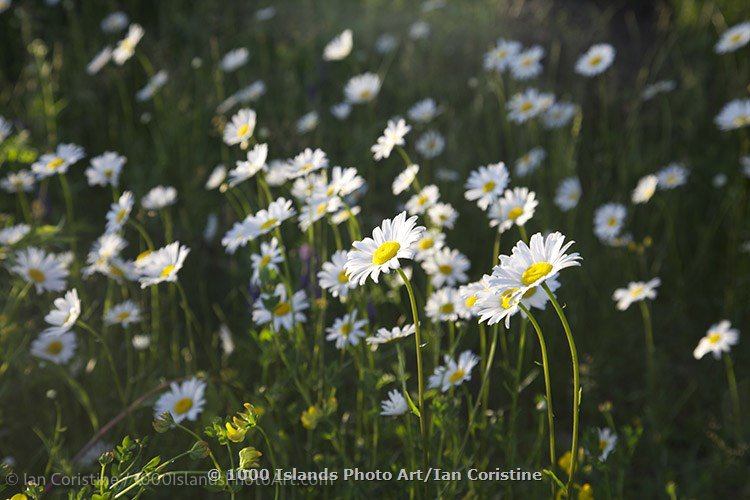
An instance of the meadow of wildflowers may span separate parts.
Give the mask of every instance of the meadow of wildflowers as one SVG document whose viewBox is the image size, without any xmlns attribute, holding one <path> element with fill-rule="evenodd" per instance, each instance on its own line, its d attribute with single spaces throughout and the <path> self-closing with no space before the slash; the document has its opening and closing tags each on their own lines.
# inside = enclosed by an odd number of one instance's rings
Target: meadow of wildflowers
<svg viewBox="0 0 750 500">
<path fill-rule="evenodd" d="M 549 0 L 257 2 L 93 2 L 75 0 L 0 0 L 0 495 L 9 498 L 255 497 L 408 498 L 750 498 L 750 355 L 742 333 L 750 328 L 750 8 L 743 1 L 553 2 Z"/>
</svg>

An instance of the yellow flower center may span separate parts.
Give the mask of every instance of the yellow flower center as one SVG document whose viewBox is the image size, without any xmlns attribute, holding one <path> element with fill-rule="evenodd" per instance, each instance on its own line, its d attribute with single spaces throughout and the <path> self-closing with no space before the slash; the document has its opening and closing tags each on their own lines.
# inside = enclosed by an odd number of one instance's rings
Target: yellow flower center
<svg viewBox="0 0 750 500">
<path fill-rule="evenodd" d="M 150 250 L 146 250 L 138 255 L 136 258 L 136 262 L 142 261 L 143 260 L 151 254 L 153 252 Z"/>
<path fill-rule="evenodd" d="M 633 297 L 637 297 L 642 293 L 644 289 L 642 286 L 638 286 L 631 290 L 630 295 Z"/>
<path fill-rule="evenodd" d="M 606 449 L 608 442 L 608 441 L 603 439 L 599 441 L 599 449 L 602 450 Z"/>
<path fill-rule="evenodd" d="M 360 96 L 361 99 L 367 99 L 371 97 L 372 95 L 372 94 L 371 90 L 367 89 L 365 89 L 361 91 Z"/>
<path fill-rule="evenodd" d="M 351 332 L 352 326 L 350 323 L 347 323 L 342 326 L 340 331 L 343 336 L 346 336 Z"/>
<path fill-rule="evenodd" d="M 708 339 L 710 344 L 714 344 L 718 343 L 721 338 L 721 334 L 719 333 L 711 333 L 708 335 Z"/>
<path fill-rule="evenodd" d="M 594 67 L 597 66 L 602 63 L 603 59 L 601 56 L 593 56 L 589 61 L 590 66 Z"/>
<path fill-rule="evenodd" d="M 616 225 L 617 221 L 615 217 L 610 217 L 607 222 L 607 225 L 611 227 Z"/>
<path fill-rule="evenodd" d="M 527 67 L 532 65 L 534 61 L 533 60 L 532 58 L 526 58 L 521 62 L 522 66 Z"/>
<path fill-rule="evenodd" d="M 532 284 L 544 277 L 548 275 L 553 268 L 553 266 L 546 262 L 539 262 L 533 264 L 527 268 L 524 272 L 522 276 L 522 283 L 527 286 Z"/>
<path fill-rule="evenodd" d="M 127 320 L 130 316 L 130 312 L 124 311 L 116 315 L 116 319 L 121 322 Z"/>
<path fill-rule="evenodd" d="M 733 124 L 737 127 L 740 127 L 746 125 L 750 122 L 750 117 L 746 116 L 738 116 L 733 120 Z"/>
<path fill-rule="evenodd" d="M 53 159 L 46 165 L 48 169 L 52 170 L 58 167 L 64 163 L 64 159 L 57 157 Z"/>
<path fill-rule="evenodd" d="M 37 268 L 32 268 L 28 270 L 28 275 L 30 279 L 36 283 L 42 283 L 46 280 L 46 276 L 44 272 Z"/>
<path fill-rule="evenodd" d="M 417 202 L 420 206 L 424 204 L 428 201 L 428 199 L 426 195 L 420 195 L 418 198 Z"/>
<path fill-rule="evenodd" d="M 274 308 L 273 313 L 274 315 L 278 316 L 282 316 L 286 315 L 291 311 L 291 307 L 289 303 L 285 302 L 281 302 Z"/>
<path fill-rule="evenodd" d="M 265 267 L 270 261 L 271 257 L 269 255 L 265 255 L 261 258 L 260 263 L 260 267 Z"/>
<path fill-rule="evenodd" d="M 322 203 L 318 205 L 317 210 L 317 214 L 323 214 L 326 210 L 326 203 Z"/>
<path fill-rule="evenodd" d="M 438 270 L 443 274 L 448 275 L 452 273 L 453 271 L 453 267 L 449 265 L 442 265 L 438 267 Z"/>
<path fill-rule="evenodd" d="M 736 43 L 740 42 L 742 37 L 741 33 L 734 33 L 734 34 L 730 36 L 730 40 L 732 43 Z"/>
<path fill-rule="evenodd" d="M 496 187 L 496 183 L 493 181 L 487 181 L 489 182 L 485 183 L 482 189 L 484 192 L 488 192 L 492 191 Z"/>
<path fill-rule="evenodd" d="M 187 412 L 192 408 L 193 404 L 193 400 L 190 398 L 182 398 L 176 402 L 174 406 L 174 412 L 178 414 L 183 414 Z"/>
<path fill-rule="evenodd" d="M 475 296 L 471 296 L 465 300 L 465 305 L 469 308 L 473 307 L 477 301 L 477 297 Z"/>
<path fill-rule="evenodd" d="M 244 124 L 238 128 L 237 131 L 237 135 L 238 137 L 242 137 L 246 135 L 248 133 L 249 129 L 249 125 L 248 124 Z"/>
<path fill-rule="evenodd" d="M 168 277 L 172 272 L 175 268 L 175 266 L 173 265 L 168 265 L 163 268 L 163 269 L 160 275 L 162 277 Z"/>
<path fill-rule="evenodd" d="M 461 369 L 457 369 L 449 378 L 450 383 L 455 383 L 457 382 L 463 378 L 465 374 L 465 370 Z"/>
<path fill-rule="evenodd" d="M 278 219 L 274 218 L 270 218 L 272 219 L 269 219 L 260 226 L 261 231 L 262 230 L 267 230 L 271 228 L 276 224 L 278 223 Z"/>
<path fill-rule="evenodd" d="M 519 207 L 514 207 L 516 208 L 511 209 L 508 214 L 508 218 L 513 221 L 514 221 L 520 217 L 524 212 L 523 208 Z"/>
<path fill-rule="evenodd" d="M 377 248 L 373 255 L 372 263 L 376 265 L 382 265 L 390 260 L 395 257 L 401 246 L 398 242 L 392 241 L 386 241 Z"/>
<path fill-rule="evenodd" d="M 447 304 L 443 304 L 440 308 L 440 312 L 444 314 L 452 314 L 454 311 L 454 305 L 451 303 L 445 303 Z"/>
<path fill-rule="evenodd" d="M 347 275 L 345 271 L 341 271 L 338 276 L 338 279 L 339 283 L 347 283 L 348 281 L 348 279 Z"/>
<path fill-rule="evenodd" d="M 114 173 L 112 169 L 110 168 L 108 168 L 104 170 L 104 176 L 108 178 L 112 177 L 113 173 Z"/>
<path fill-rule="evenodd" d="M 118 213 L 116 218 L 116 222 L 121 223 L 125 217 L 127 213 L 127 210 L 125 209 L 121 209 Z"/>
<path fill-rule="evenodd" d="M 46 349 L 47 353 L 54 356 L 60 354 L 63 348 L 63 343 L 59 340 L 54 340 L 48 344 Z"/>
<path fill-rule="evenodd" d="M 420 241 L 418 245 L 420 250 L 427 250 L 433 247 L 434 243 L 433 239 L 429 238 L 425 238 Z"/>
<path fill-rule="evenodd" d="M 531 288 L 528 290 L 523 294 L 523 298 L 529 298 L 533 296 L 536 293 L 537 287 L 533 287 L 535 288 Z"/>
<path fill-rule="evenodd" d="M 303 166 L 302 170 L 306 172 L 313 169 L 314 168 L 312 164 L 310 163 L 308 163 Z"/>
<path fill-rule="evenodd" d="M 501 293 L 500 298 L 500 304 L 503 309 L 509 309 L 512 307 L 511 300 L 514 294 L 517 289 L 510 289 L 505 291 Z"/>
<path fill-rule="evenodd" d="M 520 110 L 524 112 L 530 111 L 534 106 L 532 102 L 528 101 L 526 101 L 520 105 Z"/>
<path fill-rule="evenodd" d="M 114 265 L 110 265 L 109 270 L 109 271 L 114 277 L 118 277 L 119 278 L 124 276 L 125 275 L 124 271 L 120 268 Z"/>
</svg>

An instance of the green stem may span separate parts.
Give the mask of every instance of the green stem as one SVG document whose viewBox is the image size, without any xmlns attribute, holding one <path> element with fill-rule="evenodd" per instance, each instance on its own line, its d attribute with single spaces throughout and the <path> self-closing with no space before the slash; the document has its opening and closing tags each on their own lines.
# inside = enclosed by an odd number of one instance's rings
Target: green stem
<svg viewBox="0 0 750 500">
<path fill-rule="evenodd" d="M 526 230 L 524 226 L 525 225 L 518 225 L 518 227 L 521 237 L 524 242 L 528 243 L 528 238 Z"/>
<path fill-rule="evenodd" d="M 742 442 L 742 428 L 741 411 L 739 394 L 732 360 L 729 354 L 725 353 L 723 356 L 725 364 L 731 397 L 732 401 L 736 427 L 735 430 L 738 443 Z"/>
<path fill-rule="evenodd" d="M 90 333 L 102 344 L 104 351 L 112 372 L 117 391 L 124 406 L 127 405 L 127 401 L 119 376 L 113 356 L 104 338 L 85 322 L 79 319 L 76 323 Z"/>
<path fill-rule="evenodd" d="M 580 405 L 580 385 L 578 355 L 574 339 L 567 319 L 560 305 L 546 283 L 541 284 L 555 309 L 565 331 L 570 351 L 572 361 L 573 379 L 573 423 L 571 453 L 571 461 L 568 480 L 566 486 L 568 491 L 570 491 L 576 467 L 578 452 L 579 409 Z"/>
<path fill-rule="evenodd" d="M 653 397 L 654 384 L 655 380 L 655 351 L 653 335 L 653 329 L 652 322 L 648 306 L 645 300 L 640 301 L 640 306 L 644 327 L 646 344 L 647 366 L 647 386 L 649 394 L 649 397 Z"/>
</svg>

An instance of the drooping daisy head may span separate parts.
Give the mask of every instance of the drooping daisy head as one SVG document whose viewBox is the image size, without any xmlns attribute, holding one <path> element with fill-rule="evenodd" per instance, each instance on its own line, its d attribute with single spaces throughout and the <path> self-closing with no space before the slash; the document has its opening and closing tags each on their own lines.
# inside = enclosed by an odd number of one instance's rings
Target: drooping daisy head
<svg viewBox="0 0 750 500">
<path fill-rule="evenodd" d="M 60 333 L 56 331 L 46 331 L 42 333 L 32 342 L 30 350 L 32 355 L 38 358 L 50 361 L 56 364 L 65 364 L 72 358 L 75 353 L 77 346 L 76 338 L 74 333 L 69 331 Z"/>
<path fill-rule="evenodd" d="M 76 289 L 72 289 L 63 296 L 54 300 L 54 308 L 45 317 L 45 322 L 52 326 L 45 331 L 53 331 L 57 333 L 62 333 L 71 329 L 80 315 L 81 311 L 81 303 Z"/>
<path fill-rule="evenodd" d="M 575 70 L 577 73 L 587 77 L 592 77 L 600 74 L 610 67 L 614 60 L 616 52 L 614 48 L 608 44 L 596 44 L 589 48 L 588 51 L 580 56 L 575 66 Z"/>
<path fill-rule="evenodd" d="M 385 219 L 380 226 L 375 228 L 372 236 L 353 243 L 354 250 L 349 251 L 345 268 L 350 281 L 363 285 L 369 276 L 371 277 L 376 284 L 381 273 L 388 273 L 392 270 L 400 268 L 399 259 L 413 259 L 415 251 L 413 245 L 420 237 L 425 228 L 416 225 L 417 217 L 413 216 L 407 219 L 407 212 L 403 212 L 392 219 Z"/>
<path fill-rule="evenodd" d="M 106 229 L 107 233 L 113 233 L 119 231 L 126 224 L 135 203 L 133 193 L 129 191 L 125 191 L 119 198 L 117 202 L 111 204 L 110 208 L 106 216 Z"/>
<path fill-rule="evenodd" d="M 283 255 L 277 238 L 273 237 L 270 242 L 261 242 L 260 247 L 260 253 L 251 255 L 251 261 L 253 272 L 251 278 L 251 282 L 257 285 L 261 283 L 261 273 L 279 272 L 278 266 L 283 260 Z"/>
<path fill-rule="evenodd" d="M 142 38 L 145 32 L 139 24 L 134 23 L 129 26 L 129 30 L 127 36 L 123 39 L 119 41 L 112 55 L 114 62 L 118 65 L 122 65 L 134 55 L 135 49 Z"/>
<path fill-rule="evenodd" d="M 415 333 L 416 329 L 414 324 L 410 324 L 403 327 L 394 327 L 390 329 L 383 328 L 379 328 L 375 335 L 366 338 L 366 341 L 373 351 L 377 349 L 380 345 L 391 343 L 410 336 Z"/>
<path fill-rule="evenodd" d="M 236 167 L 229 172 L 229 186 L 234 187 L 244 181 L 252 177 L 258 172 L 266 168 L 266 163 L 268 152 L 268 144 L 256 144 L 252 150 L 247 153 L 246 160 L 236 162 Z"/>
<path fill-rule="evenodd" d="M 695 349 L 693 354 L 696 359 L 700 359 L 710 352 L 716 359 L 720 359 L 722 353 L 727 353 L 731 350 L 731 346 L 736 345 L 739 340 L 739 330 L 732 328 L 730 321 L 724 320 L 711 326 L 708 330 Z"/>
<path fill-rule="evenodd" d="M 346 101 L 352 104 L 361 104 L 369 102 L 375 99 L 380 91 L 381 81 L 380 77 L 376 74 L 368 72 L 352 77 L 345 86 L 344 91 Z"/>
<path fill-rule="evenodd" d="M 353 47 L 353 38 L 351 29 L 346 29 L 330 41 L 325 47 L 323 53 L 323 59 L 327 61 L 337 61 L 345 59 L 350 54 Z"/>
<path fill-rule="evenodd" d="M 630 305 L 636 302 L 648 299 L 651 300 L 655 299 L 657 295 L 656 289 L 660 286 L 661 282 L 659 278 L 655 278 L 647 282 L 630 282 L 626 288 L 620 288 L 614 291 L 612 298 L 617 302 L 617 309 L 621 311 L 628 309 Z"/>
<path fill-rule="evenodd" d="M 175 423 L 179 423 L 184 420 L 195 421 L 202 412 L 206 402 L 205 397 L 206 382 L 194 377 L 179 383 L 175 382 L 171 383 L 169 391 L 161 395 L 154 405 L 154 414 L 157 419 L 164 413 L 169 411 Z"/>
</svg>

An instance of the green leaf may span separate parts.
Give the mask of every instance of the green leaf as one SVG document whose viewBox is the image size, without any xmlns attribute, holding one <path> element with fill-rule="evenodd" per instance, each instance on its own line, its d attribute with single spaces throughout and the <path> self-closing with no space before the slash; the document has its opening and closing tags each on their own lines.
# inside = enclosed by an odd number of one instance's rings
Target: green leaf
<svg viewBox="0 0 750 500">
<path fill-rule="evenodd" d="M 547 469 L 543 469 L 542 472 L 553 480 L 554 483 L 566 494 L 567 494 L 567 489 L 563 483 L 552 471 Z"/>
<path fill-rule="evenodd" d="M 413 401 L 410 396 L 408 392 L 409 391 L 404 391 L 407 401 L 413 414 L 414 414 L 418 417 L 421 418 L 421 414 L 418 408 Z"/>
</svg>

